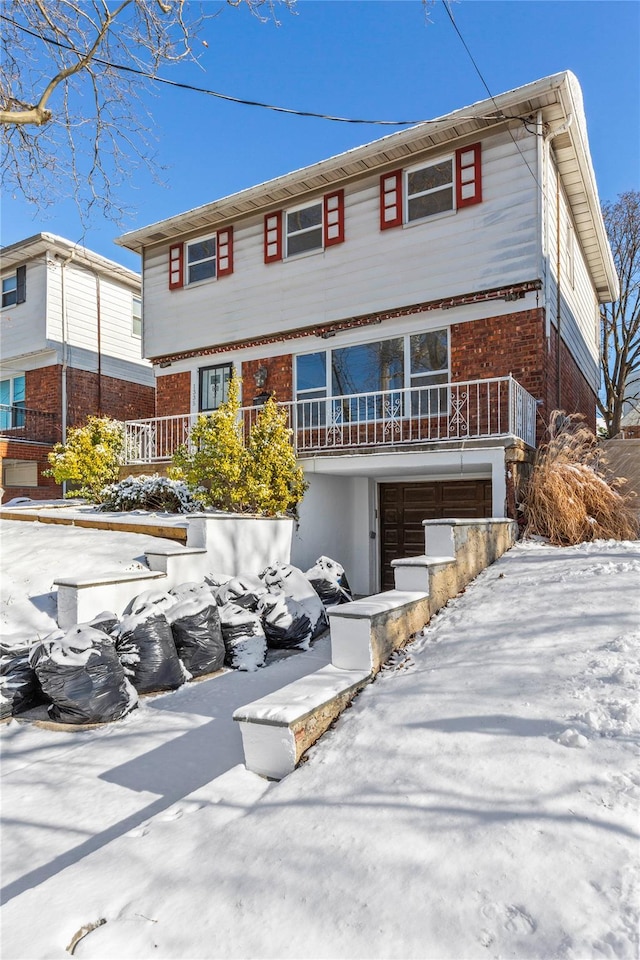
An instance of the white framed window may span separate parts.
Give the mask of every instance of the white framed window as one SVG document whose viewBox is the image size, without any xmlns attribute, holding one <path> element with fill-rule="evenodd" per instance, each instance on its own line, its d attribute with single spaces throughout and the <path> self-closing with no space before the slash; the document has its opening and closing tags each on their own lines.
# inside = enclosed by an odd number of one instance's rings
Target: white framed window
<svg viewBox="0 0 640 960">
<path fill-rule="evenodd" d="M 289 257 L 315 250 L 323 250 L 323 202 L 321 200 L 313 204 L 287 211 L 285 215 L 285 256 Z"/>
<path fill-rule="evenodd" d="M 134 337 L 141 338 L 142 334 L 142 301 L 140 297 L 134 296 L 132 298 L 132 334 Z"/>
<path fill-rule="evenodd" d="M 17 275 L 15 274 L 2 280 L 2 307 L 7 307 L 17 303 Z"/>
<path fill-rule="evenodd" d="M 296 399 L 299 403 L 298 413 L 304 427 L 325 424 L 327 406 L 333 419 L 368 420 L 380 418 L 392 408 L 407 416 L 435 416 L 448 410 L 448 390 L 438 385 L 448 383 L 450 376 L 449 330 L 444 328 L 436 330 L 298 355 L 295 359 Z M 342 397 L 339 405 L 331 401 Z"/>
<path fill-rule="evenodd" d="M 16 487 L 34 487 L 38 486 L 38 477 L 37 462 L 33 461 L 24 461 L 10 460 L 3 463 L 3 484 L 5 488 Z"/>
<path fill-rule="evenodd" d="M 430 164 L 411 168 L 405 170 L 405 222 L 407 223 L 455 210 L 454 167 L 453 157 L 447 157 Z"/>
<path fill-rule="evenodd" d="M 188 285 L 207 279 L 215 278 L 217 263 L 216 236 L 212 235 L 186 244 L 186 262 L 187 272 L 186 281 Z"/>
</svg>

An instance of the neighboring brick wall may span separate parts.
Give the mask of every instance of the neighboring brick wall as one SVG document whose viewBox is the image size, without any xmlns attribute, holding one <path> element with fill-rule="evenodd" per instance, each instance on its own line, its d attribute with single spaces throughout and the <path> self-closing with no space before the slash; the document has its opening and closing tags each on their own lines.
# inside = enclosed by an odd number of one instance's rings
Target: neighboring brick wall
<svg viewBox="0 0 640 960">
<path fill-rule="evenodd" d="M 186 415 L 190 413 L 191 375 L 188 371 L 181 373 L 158 377 L 156 381 L 156 416 L 169 416 Z"/>
<path fill-rule="evenodd" d="M 52 478 L 42 476 L 42 472 L 50 467 L 46 456 L 52 448 L 48 445 L 33 444 L 15 441 L 0 440 L 0 470 L 5 460 L 36 461 L 38 465 L 38 487 L 11 487 L 3 488 L 1 501 L 5 503 L 16 497 L 28 497 L 37 500 L 62 498 L 62 487 L 54 482 Z M 4 481 L 4 471 L 2 471 L 2 478 Z"/>
<path fill-rule="evenodd" d="M 254 397 L 260 394 L 263 390 L 274 395 L 276 400 L 280 402 L 286 402 L 293 399 L 293 359 L 291 354 L 287 354 L 253 361 L 247 361 L 242 364 L 242 402 L 245 407 L 251 405 Z M 256 388 L 254 376 L 260 366 L 266 367 L 267 374 L 266 384 L 264 388 Z"/>
<path fill-rule="evenodd" d="M 155 413 L 155 388 L 102 375 L 99 380 L 97 373 L 69 368 L 67 374 L 68 427 L 82 425 L 89 415 L 97 415 L 108 416 L 118 420 L 143 419 L 153 417 Z"/>
</svg>

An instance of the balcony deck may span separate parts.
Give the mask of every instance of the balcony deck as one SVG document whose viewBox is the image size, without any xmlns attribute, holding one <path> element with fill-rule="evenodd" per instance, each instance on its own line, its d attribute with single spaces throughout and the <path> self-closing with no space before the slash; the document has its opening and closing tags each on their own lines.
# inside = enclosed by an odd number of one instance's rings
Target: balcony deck
<svg viewBox="0 0 640 960">
<path fill-rule="evenodd" d="M 536 422 L 536 401 L 513 377 L 505 377 L 410 388 L 278 403 L 278 407 L 286 411 L 293 446 L 298 457 L 366 449 L 394 448 L 473 439 L 486 439 L 514 436 L 535 448 Z M 190 432 L 200 413 L 126 421 L 126 461 L 127 465 L 160 463 L 170 460 L 178 448 L 189 444 Z M 245 433 L 249 431 L 257 416 L 261 406 L 242 407 L 240 414 Z"/>
<path fill-rule="evenodd" d="M 0 404 L 0 439 L 11 441 L 17 441 L 44 444 L 53 444 L 61 440 L 61 426 L 59 416 L 55 413 L 31 409 L 18 405 Z"/>
</svg>

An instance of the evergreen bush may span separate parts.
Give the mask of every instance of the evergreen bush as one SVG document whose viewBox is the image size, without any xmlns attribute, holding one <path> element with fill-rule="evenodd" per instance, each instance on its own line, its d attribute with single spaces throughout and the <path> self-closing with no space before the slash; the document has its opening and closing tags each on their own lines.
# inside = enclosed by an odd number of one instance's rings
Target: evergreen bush
<svg viewBox="0 0 640 960">
<path fill-rule="evenodd" d="M 103 489 L 101 496 L 101 510 L 120 511 L 143 510 L 186 514 L 202 510 L 204 505 L 184 482 L 157 475 L 150 476 L 131 476 Z"/>
<path fill-rule="evenodd" d="M 56 443 L 47 458 L 52 468 L 46 471 L 45 475 L 53 477 L 56 483 L 70 482 L 78 486 L 66 494 L 70 497 L 82 497 L 94 502 L 100 502 L 102 489 L 109 484 L 117 481 L 120 467 L 123 461 L 124 441 L 124 427 L 122 423 L 107 417 L 90 416 L 84 426 L 69 429 L 65 443 Z"/>
</svg>

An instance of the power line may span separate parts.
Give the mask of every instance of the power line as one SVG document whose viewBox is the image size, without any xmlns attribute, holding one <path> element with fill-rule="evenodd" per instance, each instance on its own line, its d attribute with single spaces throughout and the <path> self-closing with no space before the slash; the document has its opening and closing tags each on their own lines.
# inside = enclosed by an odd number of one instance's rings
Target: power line
<svg viewBox="0 0 640 960">
<path fill-rule="evenodd" d="M 448 0 L 441 0 L 444 8 L 455 31 L 463 45 L 484 87 L 497 110 L 499 109 L 494 97 L 482 73 L 465 40 L 454 19 L 449 6 Z M 509 127 L 507 125 L 507 131 L 513 143 L 539 189 L 545 192 L 537 177 L 519 146 Z M 526 128 L 526 120 L 529 118 L 517 118 L 522 121 Z"/>
</svg>

